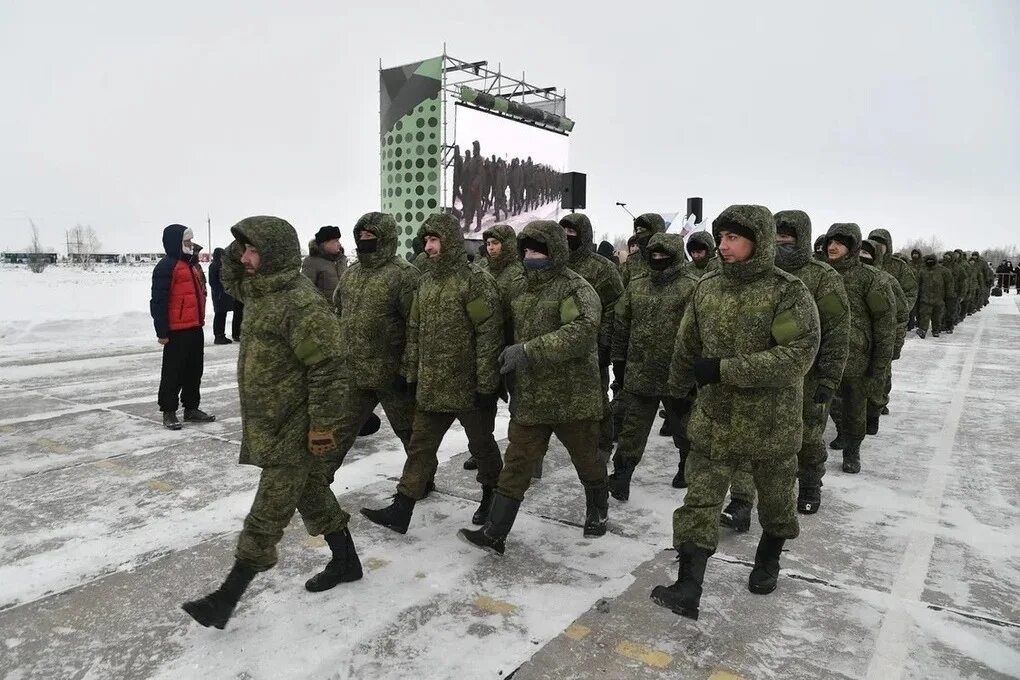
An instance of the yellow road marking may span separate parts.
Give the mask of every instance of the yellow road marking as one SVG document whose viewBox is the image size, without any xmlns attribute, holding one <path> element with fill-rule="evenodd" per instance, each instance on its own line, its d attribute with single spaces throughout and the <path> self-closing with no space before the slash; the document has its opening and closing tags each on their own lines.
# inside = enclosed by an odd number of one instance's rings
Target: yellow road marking
<svg viewBox="0 0 1020 680">
<path fill-rule="evenodd" d="M 153 480 L 146 483 L 147 488 L 154 491 L 163 492 L 168 492 L 174 489 L 174 486 L 166 482 L 158 480 Z"/>
<path fill-rule="evenodd" d="M 572 640 L 579 641 L 587 637 L 591 632 L 590 628 L 581 624 L 573 623 L 564 631 L 564 635 Z"/>
<path fill-rule="evenodd" d="M 389 564 L 389 561 L 381 558 L 377 558 L 373 557 L 365 560 L 364 564 L 365 568 L 370 571 L 374 571 L 379 569 Z"/>
<path fill-rule="evenodd" d="M 617 645 L 615 649 L 616 653 L 626 657 L 640 662 L 653 667 L 663 669 L 668 667 L 672 662 L 672 656 L 666 653 L 638 643 L 624 640 Z"/>
<path fill-rule="evenodd" d="M 716 670 L 710 675 L 708 680 L 744 680 L 742 677 L 727 671 L 720 670 Z"/>
<path fill-rule="evenodd" d="M 514 613 L 517 607 L 510 603 L 494 599 L 487 596 L 480 596 L 474 600 L 474 606 L 486 612 L 494 614 L 507 615 Z"/>
</svg>

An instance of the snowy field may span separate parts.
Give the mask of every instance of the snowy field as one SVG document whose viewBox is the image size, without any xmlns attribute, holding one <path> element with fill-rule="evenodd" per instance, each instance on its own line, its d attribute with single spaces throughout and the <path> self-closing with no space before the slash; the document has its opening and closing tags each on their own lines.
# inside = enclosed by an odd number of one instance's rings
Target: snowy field
<svg viewBox="0 0 1020 680">
<path fill-rule="evenodd" d="M 356 513 L 363 504 L 379 508 L 393 492 L 404 454 L 388 426 L 357 443 L 333 487 L 353 518 L 351 529 L 366 572 L 363 580 L 314 595 L 302 583 L 329 559 L 323 540 L 308 538 L 296 517 L 281 544 L 279 567 L 256 578 L 225 631 L 200 628 L 178 605 L 217 586 L 229 568 L 236 533 L 255 491 L 257 469 L 236 465 L 240 427 L 234 370 L 238 345 L 207 346 L 202 408 L 219 416 L 216 423 L 171 432 L 159 427 L 155 397 L 160 359 L 148 314 L 150 265 L 92 273 L 54 267 L 38 277 L 24 270 L 0 269 L 0 679 L 65 678 L 543 678 L 872 678 L 1020 678 L 1020 424 L 1020 310 L 1016 295 L 998 299 L 948 337 L 909 340 L 895 369 L 891 414 L 864 444 L 862 475 L 840 473 L 838 453 L 829 460 L 821 513 L 803 518 L 801 538 L 787 543 L 779 589 L 767 597 L 749 594 L 745 584 L 761 528 L 739 536 L 724 529 L 719 550 L 709 562 L 699 622 L 677 617 L 647 600 L 652 585 L 674 581 L 670 515 L 684 495 L 668 486 L 676 465 L 668 440 L 653 434 L 627 504 L 610 501 L 609 535 L 583 539 L 583 491 L 562 447 L 553 444 L 543 477 L 529 493 L 501 560 L 457 541 L 455 530 L 468 525 L 480 491 L 463 467 L 467 440 L 456 425 L 442 446 L 436 493 L 419 504 L 406 537 L 373 525 Z M 505 437 L 506 413 L 497 422 L 497 438 Z"/>
</svg>

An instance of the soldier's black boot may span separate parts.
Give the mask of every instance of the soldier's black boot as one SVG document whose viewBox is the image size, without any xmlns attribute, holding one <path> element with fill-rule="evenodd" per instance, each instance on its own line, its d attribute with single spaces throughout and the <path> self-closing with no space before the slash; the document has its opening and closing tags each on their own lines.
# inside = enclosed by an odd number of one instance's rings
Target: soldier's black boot
<svg viewBox="0 0 1020 680">
<path fill-rule="evenodd" d="M 886 416 L 884 415 L 889 415 L 890 413 L 888 406 L 883 406 L 882 410 L 881 411 L 881 415 Z"/>
<path fill-rule="evenodd" d="M 416 501 L 413 499 L 398 492 L 393 497 L 393 501 L 389 506 L 376 510 L 365 508 L 360 509 L 361 514 L 374 523 L 388 528 L 402 534 L 406 534 Z"/>
<path fill-rule="evenodd" d="M 721 523 L 731 528 L 736 532 L 746 532 L 750 529 L 752 503 L 742 499 L 732 498 L 727 507 L 724 509 L 720 518 Z"/>
<path fill-rule="evenodd" d="M 926 338 L 926 331 L 921 329 L 917 329 L 916 332 L 919 338 L 924 339 Z"/>
<path fill-rule="evenodd" d="M 332 557 L 323 570 L 306 581 L 305 587 L 308 591 L 319 592 L 331 589 L 340 583 L 356 581 L 362 578 L 363 573 L 361 564 L 348 528 L 325 535 L 324 537 L 332 552 Z"/>
<path fill-rule="evenodd" d="M 182 429 L 182 426 L 177 417 L 176 412 L 172 411 L 164 411 L 162 414 L 162 418 L 163 426 L 167 429 L 176 431 Z"/>
<path fill-rule="evenodd" d="M 586 514 L 583 535 L 587 537 L 599 537 L 605 535 L 607 528 L 609 487 L 605 483 L 597 486 L 585 486 L 586 506 Z"/>
<path fill-rule="evenodd" d="M 487 550 L 496 554 L 503 555 L 505 551 L 505 540 L 511 529 L 519 509 L 521 502 L 495 492 L 493 498 L 488 519 L 484 527 L 476 530 L 464 529 L 458 530 L 458 537 L 472 545 Z"/>
<path fill-rule="evenodd" d="M 821 488 L 819 483 L 810 483 L 812 484 L 801 483 L 799 487 L 797 503 L 797 511 L 803 514 L 813 514 L 817 512 L 820 507 L 821 501 Z"/>
<path fill-rule="evenodd" d="M 860 448 L 861 442 L 848 442 L 846 447 L 843 451 L 843 457 L 842 468 L 843 472 L 853 474 L 859 473 L 861 469 L 860 452 Z"/>
<path fill-rule="evenodd" d="M 238 602 L 257 572 L 254 568 L 235 561 L 234 565 L 222 585 L 215 591 L 197 600 L 187 602 L 182 605 L 182 609 L 192 617 L 198 623 L 205 627 L 213 626 L 218 629 L 223 629 L 230 618 Z"/>
<path fill-rule="evenodd" d="M 636 466 L 633 461 L 621 460 L 614 460 L 614 471 L 608 476 L 609 492 L 616 500 L 625 501 L 629 499 L 630 484 L 633 472 Z"/>
<path fill-rule="evenodd" d="M 754 566 L 749 576 L 748 587 L 752 593 L 761 594 L 767 594 L 773 592 L 777 586 L 780 569 L 780 557 L 785 539 L 776 537 L 764 531 L 756 551 Z"/>
<path fill-rule="evenodd" d="M 482 486 L 482 498 L 479 506 L 472 516 L 472 525 L 481 526 L 485 524 L 488 518 L 494 494 L 494 487 L 490 486 Z"/>
<path fill-rule="evenodd" d="M 686 488 L 688 486 L 685 475 L 685 466 L 688 453 L 681 451 L 680 454 L 680 459 L 678 465 L 678 470 L 671 483 L 672 487 L 679 489 Z"/>
<path fill-rule="evenodd" d="M 469 456 L 465 461 L 463 465 L 463 470 L 477 470 L 478 466 L 477 462 L 473 456 Z"/>
<path fill-rule="evenodd" d="M 672 436 L 673 432 L 668 420 L 664 420 L 664 421 L 659 431 L 659 436 Z"/>
<path fill-rule="evenodd" d="M 707 561 L 712 552 L 686 541 L 678 550 L 678 579 L 672 586 L 656 586 L 651 592 L 650 599 L 660 606 L 664 607 L 679 615 L 697 620 L 699 616 L 700 600 Z"/>
<path fill-rule="evenodd" d="M 196 408 L 194 409 L 185 408 L 183 414 L 185 422 L 189 422 L 206 423 L 216 421 L 216 416 L 208 414 L 201 410 Z"/>
<path fill-rule="evenodd" d="M 866 433 L 869 435 L 877 435 L 879 431 L 879 427 L 880 417 L 876 415 L 877 416 L 867 416 L 866 421 Z"/>
</svg>

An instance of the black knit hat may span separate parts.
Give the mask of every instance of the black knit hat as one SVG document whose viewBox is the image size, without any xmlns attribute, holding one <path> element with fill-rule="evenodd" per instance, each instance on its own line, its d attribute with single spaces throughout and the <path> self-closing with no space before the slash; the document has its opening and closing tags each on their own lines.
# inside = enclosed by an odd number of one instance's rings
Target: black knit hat
<svg viewBox="0 0 1020 680">
<path fill-rule="evenodd" d="M 341 232 L 339 228 L 335 226 L 322 226 L 316 233 L 314 239 L 317 244 L 321 244 L 331 240 L 340 239 L 341 237 Z"/>
<path fill-rule="evenodd" d="M 854 240 L 850 235 L 836 233 L 828 237 L 826 241 L 826 246 L 830 241 L 835 241 L 843 245 L 848 249 L 852 250 L 854 246 Z"/>
<path fill-rule="evenodd" d="M 526 237 L 518 240 L 518 250 L 523 257 L 524 250 L 527 249 L 547 255 L 549 254 L 548 245 L 541 241 L 531 238 Z"/>
<path fill-rule="evenodd" d="M 719 234 L 716 240 L 718 245 L 721 241 L 721 232 L 725 231 L 736 234 L 756 243 L 756 237 L 752 229 L 742 224 L 732 221 L 726 221 L 717 225 L 712 225 Z"/>
</svg>

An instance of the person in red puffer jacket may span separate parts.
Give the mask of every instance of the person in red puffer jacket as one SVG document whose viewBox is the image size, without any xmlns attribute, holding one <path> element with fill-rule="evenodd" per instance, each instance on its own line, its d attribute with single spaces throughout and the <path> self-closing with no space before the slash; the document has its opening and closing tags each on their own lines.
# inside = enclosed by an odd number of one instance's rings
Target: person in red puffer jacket
<svg viewBox="0 0 1020 680">
<path fill-rule="evenodd" d="M 163 416 L 163 424 L 167 429 L 178 430 L 182 427 L 176 416 L 179 401 L 184 405 L 184 422 L 211 422 L 216 418 L 199 409 L 201 381 L 204 357 L 204 327 L 206 294 L 204 278 L 192 263 L 194 251 L 192 230 L 180 224 L 173 224 L 165 227 L 162 238 L 166 255 L 156 265 L 153 271 L 150 309 L 158 342 L 163 346 L 162 367 L 158 398 L 158 404 Z"/>
</svg>

